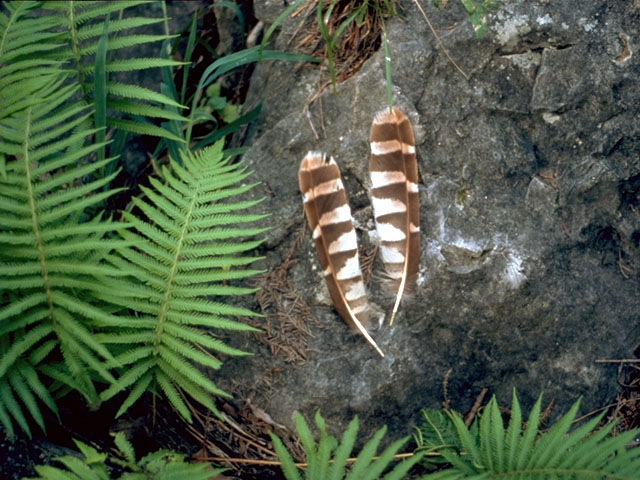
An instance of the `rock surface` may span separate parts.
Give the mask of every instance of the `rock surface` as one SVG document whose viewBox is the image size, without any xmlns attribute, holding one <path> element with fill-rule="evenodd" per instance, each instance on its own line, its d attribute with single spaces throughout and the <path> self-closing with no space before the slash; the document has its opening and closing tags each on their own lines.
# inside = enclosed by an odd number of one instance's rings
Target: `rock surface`
<svg viewBox="0 0 640 480">
<path fill-rule="evenodd" d="M 553 418 L 582 395 L 584 412 L 605 405 L 617 392 L 615 365 L 597 363 L 596 359 L 629 358 L 640 342 L 640 211 L 640 42 L 640 1 L 583 1 L 578 9 L 570 2 L 512 0 L 490 15 L 488 35 L 478 40 L 458 1 L 439 11 L 422 2 L 444 45 L 469 78 L 465 79 L 447 59 L 411 0 L 402 2 L 402 16 L 387 23 L 391 51 L 394 101 L 411 119 L 416 134 L 419 165 L 422 237 L 421 276 L 412 301 L 404 303 L 392 329 L 385 325 L 372 333 L 387 356 L 382 360 L 361 337 L 351 332 L 331 307 L 308 229 L 294 249 L 291 268 L 282 270 L 294 295 L 283 302 L 284 308 L 297 296 L 308 303 L 317 322 L 307 322 L 303 348 L 306 362 L 287 362 L 277 345 L 296 328 L 294 319 L 273 315 L 263 321 L 273 330 L 272 347 L 249 338 L 241 345 L 255 356 L 227 362 L 216 382 L 265 410 L 276 422 L 292 427 L 295 409 L 309 417 L 319 408 L 335 433 L 356 413 L 366 434 L 388 423 L 392 437 L 407 434 L 421 407 L 438 407 L 443 400 L 443 380 L 448 377 L 446 394 L 453 408 L 466 411 L 485 386 L 506 406 L 515 387 L 527 410 L 540 393 L 555 401 Z M 384 53 L 379 51 L 366 62 L 358 74 L 338 85 L 338 96 L 327 90 L 309 104 L 318 84 L 318 68 L 284 63 L 259 65 L 252 80 L 253 98 L 264 98 L 261 118 L 250 135 L 251 148 L 243 158 L 265 187 L 255 194 L 267 196 L 261 207 L 271 213 L 271 229 L 265 249 L 265 268 L 280 266 L 305 222 L 297 180 L 299 162 L 308 150 L 321 150 L 333 155 L 341 168 L 362 244 L 371 246 L 372 221 L 368 188 L 368 134 L 372 119 L 386 104 Z M 375 272 L 370 287 L 374 304 L 388 313 L 393 301 L 382 295 Z M 254 0 L 257 16 L 273 22 L 275 1 Z M 285 22 L 276 46 L 285 50 L 296 21 Z"/>
</svg>

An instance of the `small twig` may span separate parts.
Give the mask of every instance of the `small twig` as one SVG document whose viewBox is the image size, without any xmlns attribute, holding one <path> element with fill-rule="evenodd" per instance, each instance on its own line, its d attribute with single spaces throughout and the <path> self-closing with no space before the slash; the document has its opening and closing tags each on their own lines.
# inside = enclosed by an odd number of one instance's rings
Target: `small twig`
<svg viewBox="0 0 640 480">
<path fill-rule="evenodd" d="M 469 77 L 453 59 L 444 45 L 436 31 L 425 12 L 420 4 L 418 0 L 414 0 L 414 2 L 421 13 L 422 14 L 437 42 L 446 56 L 459 72 L 463 75 L 465 79 L 469 80 Z"/>
<path fill-rule="evenodd" d="M 478 411 L 483 401 L 486 394 L 487 394 L 488 390 L 487 388 L 483 388 L 480 393 L 477 397 L 471 409 L 465 417 L 464 422 L 466 427 L 469 428 Z"/>
<path fill-rule="evenodd" d="M 595 363 L 640 363 L 640 359 L 597 359 L 596 358 Z"/>
<path fill-rule="evenodd" d="M 609 404 L 594 410 L 583 415 L 575 419 L 574 419 L 572 423 L 576 423 L 581 421 L 600 412 L 608 409 L 609 408 L 616 406 L 620 404 L 628 403 L 628 401 L 624 401 L 622 402 L 618 402 Z"/>
<path fill-rule="evenodd" d="M 222 462 L 242 464 L 260 465 L 269 466 L 279 466 L 282 464 L 280 461 L 255 459 L 234 458 L 212 457 L 199 457 L 197 461 L 216 462 L 222 463 Z M 414 453 L 405 453 L 403 454 L 397 454 L 392 457 L 396 460 L 410 458 L 416 454 Z M 427 452 L 424 456 L 440 456 L 440 454 L 436 452 Z M 296 467 L 307 467 L 308 463 L 295 462 Z M 353 457 L 346 460 L 347 463 L 353 463 L 357 461 L 357 457 Z M 380 458 L 379 456 L 375 456 L 370 460 L 374 461 Z M 329 463 L 333 463 L 333 460 L 329 460 Z"/>
<path fill-rule="evenodd" d="M 546 420 L 550 415 L 553 407 L 555 403 L 555 399 L 552 399 L 542 413 L 541 412 L 539 423 L 541 424 L 546 421 Z"/>
</svg>

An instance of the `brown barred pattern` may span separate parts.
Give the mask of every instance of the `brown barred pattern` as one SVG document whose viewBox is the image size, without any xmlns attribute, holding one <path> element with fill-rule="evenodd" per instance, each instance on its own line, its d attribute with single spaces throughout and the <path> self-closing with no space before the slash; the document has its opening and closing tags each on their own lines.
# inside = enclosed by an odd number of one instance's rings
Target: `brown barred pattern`
<svg viewBox="0 0 640 480">
<path fill-rule="evenodd" d="M 356 327 L 381 356 L 385 356 L 364 326 L 367 320 L 367 297 L 360 267 L 356 234 L 350 209 L 338 167 L 333 158 L 327 158 L 325 154 L 317 152 L 309 152 L 302 161 L 299 172 L 299 184 L 303 197 L 304 207 L 315 244 L 319 261 L 323 271 L 334 306 L 342 318 Z"/>
<path fill-rule="evenodd" d="M 372 200 L 377 231 L 381 241 L 380 250 L 384 266 L 392 287 L 397 294 L 390 321 L 392 325 L 403 294 L 416 282 L 420 256 L 420 240 L 418 182 L 418 174 L 413 131 L 409 119 L 399 110 L 394 107 L 391 112 L 387 109 L 377 115 L 373 122 L 370 135 L 371 148 L 370 171 L 372 186 Z"/>
</svg>

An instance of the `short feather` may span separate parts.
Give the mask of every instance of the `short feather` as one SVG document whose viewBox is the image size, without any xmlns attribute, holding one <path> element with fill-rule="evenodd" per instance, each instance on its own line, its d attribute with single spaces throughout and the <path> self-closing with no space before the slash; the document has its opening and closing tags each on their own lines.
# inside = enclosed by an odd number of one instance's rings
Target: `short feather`
<svg viewBox="0 0 640 480">
<path fill-rule="evenodd" d="M 313 236 L 320 264 L 324 272 L 328 288 L 335 308 L 344 320 L 354 325 L 380 355 L 384 357 L 383 353 L 369 334 L 363 324 L 366 320 L 367 300 L 359 262 L 357 239 L 350 210 L 338 167 L 334 160 L 319 152 L 309 152 L 302 161 L 299 172 L 299 183 L 305 211 Z"/>
</svg>

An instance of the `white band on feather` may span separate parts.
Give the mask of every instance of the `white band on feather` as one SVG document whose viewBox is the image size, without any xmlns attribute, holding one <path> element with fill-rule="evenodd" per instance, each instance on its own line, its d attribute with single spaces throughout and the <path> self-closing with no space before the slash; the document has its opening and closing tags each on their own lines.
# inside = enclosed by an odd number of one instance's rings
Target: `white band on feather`
<svg viewBox="0 0 640 480">
<path fill-rule="evenodd" d="M 328 252 L 331 256 L 331 254 L 343 252 L 348 251 L 357 250 L 357 237 L 354 229 L 344 233 L 338 238 L 328 246 Z"/>
<path fill-rule="evenodd" d="M 380 251 L 384 264 L 391 263 L 395 263 L 400 264 L 404 263 L 405 257 L 401 252 L 399 252 L 397 248 L 380 245 Z"/>
<path fill-rule="evenodd" d="M 371 142 L 371 151 L 373 155 L 383 155 L 399 151 L 401 151 L 403 144 L 397 140 L 388 140 L 390 141 Z"/>
<path fill-rule="evenodd" d="M 388 198 L 380 198 L 373 196 L 372 201 L 374 212 L 374 216 L 377 218 L 384 215 L 388 215 L 394 213 L 401 213 L 406 212 L 406 204 L 400 200 Z"/>
<path fill-rule="evenodd" d="M 400 183 L 406 182 L 406 177 L 403 171 L 371 171 L 370 176 L 372 183 L 372 188 L 376 188 L 385 187 L 391 184 Z"/>
<path fill-rule="evenodd" d="M 339 179 L 333 179 L 313 187 L 311 194 L 302 199 L 306 202 L 315 199 L 323 195 L 331 194 L 344 189 L 343 182 Z"/>
<path fill-rule="evenodd" d="M 403 142 L 403 147 L 402 149 L 404 154 L 415 154 L 415 146 L 404 143 Z"/>
<path fill-rule="evenodd" d="M 358 256 L 354 256 L 349 258 L 345 264 L 336 274 L 336 278 L 339 280 L 345 280 L 356 277 L 361 276 L 361 273 Z"/>
<path fill-rule="evenodd" d="M 342 206 L 338 207 L 331 211 L 323 213 L 319 221 L 319 225 L 323 226 L 350 221 L 352 219 L 351 212 L 350 208 L 348 204 L 343 204 Z"/>
<path fill-rule="evenodd" d="M 378 223 L 376 227 L 380 238 L 388 242 L 403 241 L 406 239 L 406 235 L 404 231 L 400 229 L 389 223 Z"/>
<path fill-rule="evenodd" d="M 345 296 L 348 301 L 352 301 L 366 296 L 366 291 L 363 282 L 360 281 L 354 284 L 345 292 Z"/>
</svg>

